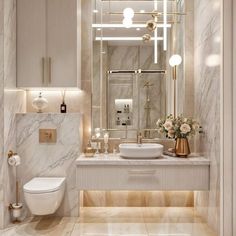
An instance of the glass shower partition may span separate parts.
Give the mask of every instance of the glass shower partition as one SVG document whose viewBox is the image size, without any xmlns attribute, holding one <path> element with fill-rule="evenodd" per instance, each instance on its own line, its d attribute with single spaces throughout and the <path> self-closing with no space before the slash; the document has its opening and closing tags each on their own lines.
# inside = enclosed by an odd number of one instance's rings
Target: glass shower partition
<svg viewBox="0 0 236 236">
<path fill-rule="evenodd" d="M 142 133 L 143 137 L 149 139 L 158 137 L 155 122 L 161 117 L 165 116 L 166 111 L 165 84 L 165 70 L 138 70 L 115 70 L 107 72 L 107 92 L 106 96 L 107 98 L 106 117 L 107 129 L 109 132 L 111 138 L 122 138 L 127 139 L 136 137 L 138 131 Z"/>
</svg>

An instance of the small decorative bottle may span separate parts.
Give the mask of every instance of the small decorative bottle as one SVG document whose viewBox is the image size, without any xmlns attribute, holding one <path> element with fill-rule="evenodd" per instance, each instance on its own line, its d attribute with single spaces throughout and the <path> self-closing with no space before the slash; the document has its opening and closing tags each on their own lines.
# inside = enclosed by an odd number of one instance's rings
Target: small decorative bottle
<svg viewBox="0 0 236 236">
<path fill-rule="evenodd" d="M 128 103 L 127 106 L 127 113 L 130 113 L 130 108 Z"/>
<path fill-rule="evenodd" d="M 126 105 L 124 105 L 124 113 L 128 112 L 127 111 Z"/>
<path fill-rule="evenodd" d="M 67 107 L 65 103 L 65 91 L 63 91 L 62 94 L 62 104 L 60 106 L 60 112 L 62 113 L 66 113 L 67 111 Z"/>
<path fill-rule="evenodd" d="M 120 125 L 120 118 L 118 117 L 117 116 L 116 125 Z"/>
<path fill-rule="evenodd" d="M 131 121 L 129 116 L 126 122 L 127 125 L 131 125 Z"/>
</svg>

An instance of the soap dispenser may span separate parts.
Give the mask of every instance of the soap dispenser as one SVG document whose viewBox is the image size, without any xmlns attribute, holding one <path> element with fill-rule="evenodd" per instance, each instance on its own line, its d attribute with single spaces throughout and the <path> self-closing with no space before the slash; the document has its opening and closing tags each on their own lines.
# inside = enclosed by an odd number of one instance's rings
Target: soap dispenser
<svg viewBox="0 0 236 236">
<path fill-rule="evenodd" d="M 130 108 L 128 103 L 127 105 L 127 110 L 126 108 L 128 114 L 129 112 L 130 114 Z"/>
</svg>

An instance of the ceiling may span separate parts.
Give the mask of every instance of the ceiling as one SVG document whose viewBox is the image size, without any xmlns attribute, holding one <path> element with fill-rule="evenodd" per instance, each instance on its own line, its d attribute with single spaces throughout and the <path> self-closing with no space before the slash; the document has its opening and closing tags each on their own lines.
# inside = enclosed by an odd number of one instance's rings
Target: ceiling
<svg viewBox="0 0 236 236">
<path fill-rule="evenodd" d="M 94 28 L 94 39 L 97 37 L 137 37 L 141 38 L 145 34 L 149 33 L 153 38 L 153 33 L 147 30 L 145 26 L 147 21 L 154 18 L 149 14 L 137 14 L 143 12 L 152 12 L 154 9 L 154 0 L 135 0 L 131 1 L 123 0 L 94 0 L 93 5 L 93 20 L 93 24 L 120 24 L 120 27 L 114 27 L 102 28 L 97 25 L 97 28 Z M 133 20 L 133 25 L 131 28 L 127 28 L 123 27 L 122 23 L 123 19 L 123 10 L 128 7 L 133 9 L 135 13 Z M 168 0 L 167 11 L 170 12 L 174 10 L 176 0 Z M 163 0 L 157 0 L 157 12 L 163 12 Z M 163 34 L 163 30 L 160 26 L 157 31 L 157 36 L 162 38 Z M 158 22 L 163 23 L 163 16 L 158 17 Z M 167 17 L 168 22 L 173 21 L 172 15 Z M 137 42 L 126 41 L 126 44 L 137 44 Z M 121 44 L 125 44 L 122 40 Z"/>
</svg>

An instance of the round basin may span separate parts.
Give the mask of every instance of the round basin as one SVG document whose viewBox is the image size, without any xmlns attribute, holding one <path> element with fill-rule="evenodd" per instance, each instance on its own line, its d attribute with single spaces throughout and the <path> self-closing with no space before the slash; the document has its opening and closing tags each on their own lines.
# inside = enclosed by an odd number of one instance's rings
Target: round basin
<svg viewBox="0 0 236 236">
<path fill-rule="evenodd" d="M 136 143 L 126 144 L 125 143 L 119 145 L 120 155 L 122 157 L 130 159 L 139 159 L 137 158 L 144 159 L 149 159 L 154 158 L 161 157 L 163 153 L 163 145 L 159 144 L 146 143 L 144 144 L 134 144 Z"/>
</svg>

